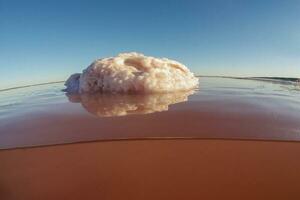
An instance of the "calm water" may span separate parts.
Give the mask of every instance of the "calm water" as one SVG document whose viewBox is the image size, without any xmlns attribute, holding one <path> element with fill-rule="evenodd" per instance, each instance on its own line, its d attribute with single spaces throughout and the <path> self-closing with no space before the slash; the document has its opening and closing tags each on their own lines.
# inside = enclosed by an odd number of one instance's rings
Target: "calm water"
<svg viewBox="0 0 300 200">
<path fill-rule="evenodd" d="M 0 149 L 30 146 L 36 146 L 100 140 L 152 138 L 215 138 L 261 140 L 300 141 L 300 86 L 289 82 L 276 82 L 222 78 L 201 78 L 200 80 L 200 88 L 195 91 L 184 92 L 169 94 L 141 95 L 67 95 L 61 90 L 64 88 L 63 83 L 59 83 L 9 90 L 0 92 Z"/>
<path fill-rule="evenodd" d="M 10 90 L 0 92 L 0 150 L 0 200 L 62 199 L 146 199 L 261 199 L 300 199 L 299 189 L 300 185 L 300 162 L 298 158 L 300 153 L 300 134 L 300 87 L 289 82 L 273 82 L 218 78 L 201 78 L 200 87 L 197 91 L 184 92 L 169 94 L 141 95 L 67 95 L 61 91 L 64 87 L 61 83 Z M 16 148 L 38 146 L 33 148 Z"/>
</svg>

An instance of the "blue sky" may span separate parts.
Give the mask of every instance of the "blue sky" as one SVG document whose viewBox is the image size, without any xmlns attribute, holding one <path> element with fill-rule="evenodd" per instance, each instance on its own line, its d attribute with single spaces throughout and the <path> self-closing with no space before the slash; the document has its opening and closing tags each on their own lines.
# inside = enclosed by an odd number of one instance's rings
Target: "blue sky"
<svg viewBox="0 0 300 200">
<path fill-rule="evenodd" d="M 0 88 L 26 84 L 60 80 L 64 80 L 70 73 L 79 72 L 97 58 L 116 55 L 121 52 L 134 51 L 140 52 L 150 56 L 166 57 L 180 61 L 186 65 L 198 75 L 262 76 L 279 76 L 300 77 L 300 0 L 273 1 L 261 0 L 164 0 L 113 0 L 101 1 L 83 0 L 79 1 L 53 0 L 35 0 L 0 0 Z"/>
</svg>

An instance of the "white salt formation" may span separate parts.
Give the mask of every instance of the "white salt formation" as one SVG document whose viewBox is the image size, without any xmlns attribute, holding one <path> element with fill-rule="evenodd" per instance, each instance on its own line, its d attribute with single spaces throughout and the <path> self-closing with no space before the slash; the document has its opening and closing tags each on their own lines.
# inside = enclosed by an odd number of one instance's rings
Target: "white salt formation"
<svg viewBox="0 0 300 200">
<path fill-rule="evenodd" d="M 157 58 L 145 56 L 143 54 L 135 53 L 122 53 L 115 57 L 99 59 L 93 62 L 88 68 L 84 70 L 82 74 L 74 74 L 65 83 L 68 92 L 90 93 L 101 92 L 124 93 L 154 93 L 178 91 L 185 91 L 197 87 L 198 83 L 198 79 L 194 75 L 186 66 L 176 61 L 165 58 Z"/>
<path fill-rule="evenodd" d="M 194 93 L 193 89 L 188 91 L 184 91 L 168 93 L 139 94 L 76 94 L 69 94 L 68 97 L 71 102 L 80 102 L 85 109 L 89 112 L 97 116 L 102 117 L 122 116 L 140 114 L 147 114 L 157 112 L 167 111 L 170 105 L 178 103 L 188 101 L 188 96 Z"/>
</svg>

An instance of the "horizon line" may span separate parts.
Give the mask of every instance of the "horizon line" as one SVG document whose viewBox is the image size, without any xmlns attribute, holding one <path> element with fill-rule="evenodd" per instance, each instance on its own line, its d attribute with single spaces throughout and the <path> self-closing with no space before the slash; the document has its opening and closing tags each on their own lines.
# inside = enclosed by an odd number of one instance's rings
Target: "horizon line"
<svg viewBox="0 0 300 200">
<path fill-rule="evenodd" d="M 263 80 L 263 79 L 268 80 L 273 79 L 273 81 L 276 80 L 281 81 L 300 82 L 300 78 L 290 77 L 280 77 L 266 76 L 254 77 L 248 76 L 250 77 L 244 76 L 246 77 L 238 76 L 232 76 L 214 75 L 195 75 L 196 77 L 219 78 L 227 78 L 238 79 Z M 8 91 L 11 90 L 16 89 L 20 89 L 30 87 L 45 85 L 65 82 L 65 80 L 60 80 L 62 81 L 53 81 L 41 83 L 31 84 L 20 86 L 4 88 L 2 90 L 0 87 L 0 92 Z"/>
</svg>

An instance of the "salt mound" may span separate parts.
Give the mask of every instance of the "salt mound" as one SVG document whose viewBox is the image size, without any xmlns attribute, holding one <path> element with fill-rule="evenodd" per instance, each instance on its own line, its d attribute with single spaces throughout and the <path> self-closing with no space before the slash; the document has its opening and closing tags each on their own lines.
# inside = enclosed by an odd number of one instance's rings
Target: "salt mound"
<svg viewBox="0 0 300 200">
<path fill-rule="evenodd" d="M 188 96 L 194 93 L 193 89 L 188 91 L 184 91 L 168 93 L 139 94 L 85 94 L 67 94 L 70 101 L 76 103 L 81 103 L 84 108 L 90 113 L 95 115 L 99 117 L 106 117 L 121 116 L 141 114 L 148 114 L 158 112 L 167 111 L 170 105 L 179 103 L 184 102 L 188 100 Z"/>
<path fill-rule="evenodd" d="M 93 62 L 87 69 L 83 70 L 83 74 L 73 74 L 65 83 L 68 92 L 90 93 L 101 92 L 124 93 L 156 93 L 188 90 L 197 87 L 198 83 L 198 79 L 194 75 L 186 66 L 176 61 L 165 58 L 157 58 L 145 56 L 144 54 L 134 53 L 122 53 L 115 57 L 99 59 Z"/>
</svg>

